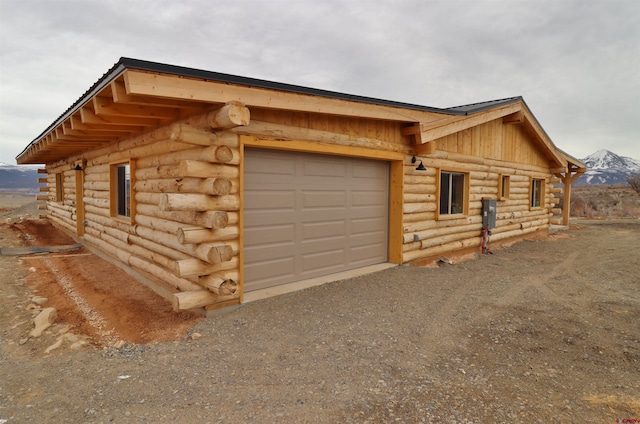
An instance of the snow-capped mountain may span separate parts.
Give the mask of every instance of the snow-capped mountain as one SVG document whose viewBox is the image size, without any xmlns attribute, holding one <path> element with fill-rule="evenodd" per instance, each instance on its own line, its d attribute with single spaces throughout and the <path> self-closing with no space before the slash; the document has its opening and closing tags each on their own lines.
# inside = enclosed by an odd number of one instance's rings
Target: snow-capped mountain
<svg viewBox="0 0 640 424">
<path fill-rule="evenodd" d="M 0 162 L 0 190 L 22 190 L 37 191 L 39 186 L 37 169 L 43 167 L 36 165 L 12 165 Z"/>
<path fill-rule="evenodd" d="M 580 160 L 587 166 L 588 171 L 576 181 L 575 185 L 592 185 L 627 184 L 627 179 L 631 174 L 640 173 L 640 161 L 632 158 L 620 156 L 610 151 L 602 149 Z"/>
</svg>

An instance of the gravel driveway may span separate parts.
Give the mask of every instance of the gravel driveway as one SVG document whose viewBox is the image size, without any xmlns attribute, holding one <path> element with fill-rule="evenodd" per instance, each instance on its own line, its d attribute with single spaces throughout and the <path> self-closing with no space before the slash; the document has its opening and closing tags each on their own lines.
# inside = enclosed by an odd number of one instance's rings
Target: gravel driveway
<svg viewBox="0 0 640 424">
<path fill-rule="evenodd" d="M 472 260 L 436 268 L 396 267 L 373 274 L 246 304 L 198 323 L 190 329 L 183 341 L 104 348 L 86 347 L 43 354 L 33 343 L 19 344 L 17 334 L 30 290 L 20 282 L 24 272 L 3 257 L 0 370 L 0 423 L 50 422 L 87 423 L 177 422 L 184 423 L 492 423 L 609 422 L 640 417 L 640 221 L 575 226 L 566 232 L 542 241 L 524 241 Z"/>
</svg>

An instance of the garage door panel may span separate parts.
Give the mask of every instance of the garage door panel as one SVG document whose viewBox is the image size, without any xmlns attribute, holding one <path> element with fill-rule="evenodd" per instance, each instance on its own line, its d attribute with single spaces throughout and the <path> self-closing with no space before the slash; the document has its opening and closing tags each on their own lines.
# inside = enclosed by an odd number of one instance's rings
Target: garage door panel
<svg viewBox="0 0 640 424">
<path fill-rule="evenodd" d="M 315 208 L 319 207 L 326 208 L 337 207 L 344 208 L 347 195 L 345 191 L 309 190 L 305 190 L 302 192 L 303 200 L 303 208 Z"/>
<path fill-rule="evenodd" d="M 342 220 L 337 221 L 313 222 L 302 224 L 302 236 L 304 240 L 310 240 L 335 237 L 339 236 L 343 238 L 346 231 L 346 223 Z"/>
<path fill-rule="evenodd" d="M 386 220 L 382 218 L 372 218 L 368 219 L 361 219 L 353 220 L 350 227 L 351 229 L 351 235 L 374 233 L 376 237 L 380 237 L 380 229 L 386 224 Z"/>
<path fill-rule="evenodd" d="M 371 245 L 376 245 L 380 243 L 380 233 L 368 232 L 369 233 L 352 234 L 349 238 L 349 247 Z"/>
<path fill-rule="evenodd" d="M 254 149 L 246 149 L 245 155 L 244 196 L 244 265 L 245 291 L 249 291 L 374 264 L 385 262 L 387 257 L 388 207 L 388 163 L 378 161 L 300 153 Z"/>
<path fill-rule="evenodd" d="M 334 235 L 336 236 L 326 237 L 310 240 L 304 240 L 297 246 L 297 250 L 304 255 L 308 254 L 321 253 L 327 251 L 340 250 L 344 250 L 349 247 L 346 243 L 346 239 L 345 235 Z M 339 249 L 335 248 L 340 245 Z"/>
<path fill-rule="evenodd" d="M 244 226 L 247 228 L 259 227 L 269 225 L 281 225 L 290 224 L 294 221 L 296 214 L 294 210 L 288 209 L 290 210 L 274 210 L 276 211 L 261 210 L 249 211 L 245 212 L 245 222 L 249 222 L 250 224 Z"/>
<path fill-rule="evenodd" d="M 272 211 L 276 209 L 287 209 L 294 210 L 296 194 L 292 190 L 280 191 L 265 191 L 263 190 L 259 191 L 245 190 L 246 203 L 245 206 L 251 210 L 259 210 L 264 209 Z"/>
<path fill-rule="evenodd" d="M 245 259 L 245 264 L 262 263 L 267 262 L 271 260 L 276 261 L 280 260 L 284 258 L 289 258 L 295 256 L 296 252 L 296 247 L 294 243 L 288 243 L 280 243 L 264 244 L 257 246 L 244 249 Z"/>
<path fill-rule="evenodd" d="M 267 152 L 259 157 L 246 155 L 244 163 L 246 169 L 251 170 L 250 177 L 260 179 L 259 181 L 277 182 L 285 178 L 295 178 L 296 164 L 289 157 L 278 155 L 277 152 Z"/>
<path fill-rule="evenodd" d="M 380 249 L 386 247 L 381 244 L 368 244 L 363 246 L 354 247 L 350 249 L 350 258 L 352 263 L 360 264 L 361 263 L 368 262 L 364 265 L 370 264 L 371 257 L 379 253 Z M 384 262 L 385 258 L 380 258 L 380 262 Z"/>
<path fill-rule="evenodd" d="M 366 191 L 354 190 L 351 194 L 351 206 L 366 206 L 379 205 L 387 199 L 386 192 L 382 191 Z"/>
<path fill-rule="evenodd" d="M 377 180 L 380 182 L 386 182 L 388 173 L 387 169 L 383 167 L 378 166 L 378 163 L 365 161 L 362 161 L 353 163 L 353 169 L 350 175 L 354 178 L 360 178 L 364 179 L 368 181 Z"/>
<path fill-rule="evenodd" d="M 336 162 L 330 157 L 323 157 L 319 156 L 315 158 L 309 156 L 303 163 L 303 175 L 305 178 L 305 183 L 312 184 L 317 181 L 329 179 L 338 179 L 343 180 L 347 175 L 347 162 Z"/>
<path fill-rule="evenodd" d="M 261 281 L 261 288 L 272 286 L 272 281 L 290 280 L 296 275 L 295 266 L 293 257 L 288 257 L 270 261 L 260 262 L 250 265 L 244 267 L 244 274 L 246 279 L 253 281 Z"/>
<path fill-rule="evenodd" d="M 370 207 L 352 207 L 350 211 L 350 216 L 352 220 L 377 218 L 381 219 L 386 220 L 387 208 L 381 207 L 376 207 L 372 206 Z"/>
<path fill-rule="evenodd" d="M 245 228 L 244 236 L 245 242 L 248 246 L 253 246 L 268 245 L 276 243 L 281 243 L 285 242 L 294 243 L 295 239 L 295 226 L 290 224 L 286 225 L 276 225 L 253 228 Z"/>
<path fill-rule="evenodd" d="M 308 274 L 320 270 L 324 273 L 338 272 L 344 265 L 344 250 L 336 250 L 327 252 L 312 254 L 302 255 L 302 274 Z"/>
</svg>

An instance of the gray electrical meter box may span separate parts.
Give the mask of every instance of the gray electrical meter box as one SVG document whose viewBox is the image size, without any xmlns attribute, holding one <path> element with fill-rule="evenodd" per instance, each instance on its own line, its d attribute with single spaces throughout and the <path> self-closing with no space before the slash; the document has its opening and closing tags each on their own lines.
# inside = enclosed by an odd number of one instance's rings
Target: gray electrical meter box
<svg viewBox="0 0 640 424">
<path fill-rule="evenodd" d="M 482 223 L 483 229 L 487 228 L 491 229 L 496 227 L 496 220 L 497 200 L 493 199 L 482 199 Z"/>
</svg>

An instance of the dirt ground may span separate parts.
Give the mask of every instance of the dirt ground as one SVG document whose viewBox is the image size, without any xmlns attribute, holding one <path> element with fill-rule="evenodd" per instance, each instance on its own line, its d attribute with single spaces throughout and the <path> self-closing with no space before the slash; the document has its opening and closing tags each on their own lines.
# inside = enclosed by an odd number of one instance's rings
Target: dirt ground
<svg viewBox="0 0 640 424">
<path fill-rule="evenodd" d="M 192 314 L 176 314 L 165 301 L 115 267 L 81 249 L 69 252 L 21 256 L 0 256 L 0 423 L 49 422 L 318 423 L 442 423 L 611 423 L 640 421 L 640 219 L 579 221 L 568 230 L 552 236 L 493 249 L 493 254 L 434 268 L 401 267 L 246 304 L 206 319 Z M 41 219 L 36 221 L 34 204 L 0 202 L 0 247 L 68 245 L 74 242 Z M 38 337 L 29 337 L 34 316 L 44 307 L 55 307 L 59 313 L 55 324 Z M 36 306 L 37 296 L 49 299 Z"/>
</svg>

